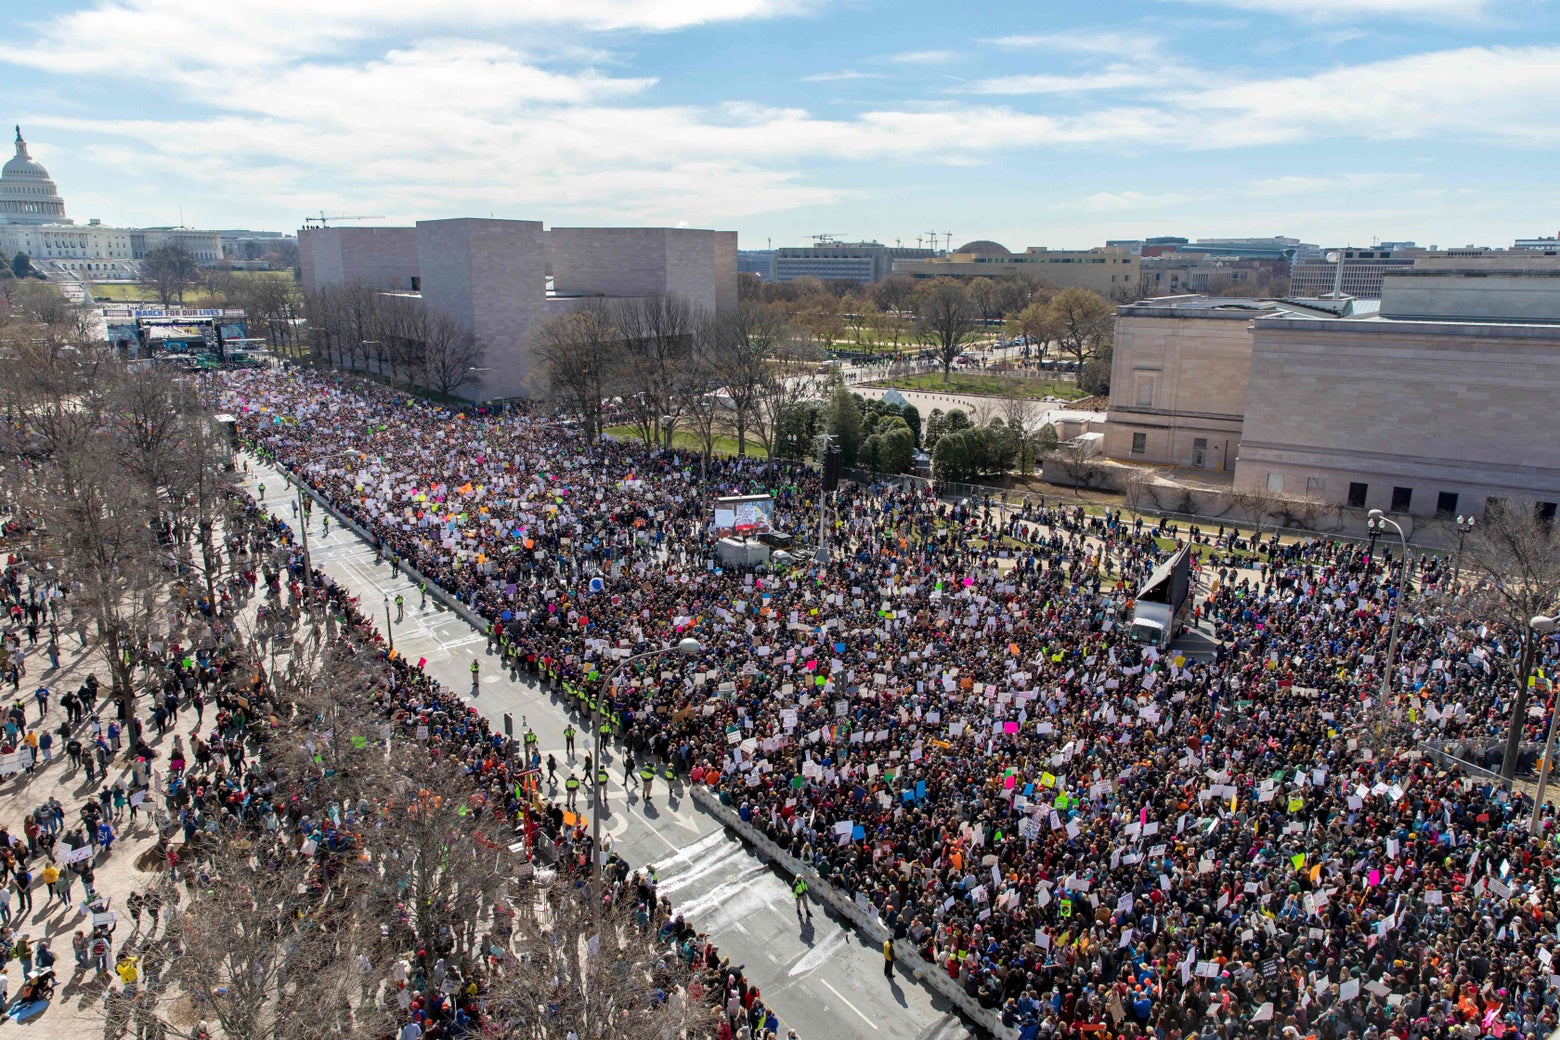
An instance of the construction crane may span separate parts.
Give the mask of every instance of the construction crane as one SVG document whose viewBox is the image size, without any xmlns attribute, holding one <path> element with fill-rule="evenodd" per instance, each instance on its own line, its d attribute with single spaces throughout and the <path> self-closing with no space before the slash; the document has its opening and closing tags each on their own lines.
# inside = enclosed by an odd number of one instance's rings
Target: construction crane
<svg viewBox="0 0 1560 1040">
<path fill-rule="evenodd" d="M 940 236 L 938 232 L 934 231 L 930 231 L 926 233 L 925 238 L 929 243 L 930 249 L 935 252 L 938 251 L 938 243 Z"/>
<path fill-rule="evenodd" d="M 821 233 L 808 236 L 818 246 L 838 243 L 840 239 L 839 235 L 827 233 Z"/>
<path fill-rule="evenodd" d="M 305 227 L 312 228 L 323 228 L 328 227 L 330 221 L 384 220 L 386 218 L 381 215 L 326 215 L 322 209 L 318 217 L 307 217 L 305 221 Z"/>
<path fill-rule="evenodd" d="M 944 233 L 946 245 L 944 251 L 951 250 L 952 234 L 951 230 Z"/>
</svg>

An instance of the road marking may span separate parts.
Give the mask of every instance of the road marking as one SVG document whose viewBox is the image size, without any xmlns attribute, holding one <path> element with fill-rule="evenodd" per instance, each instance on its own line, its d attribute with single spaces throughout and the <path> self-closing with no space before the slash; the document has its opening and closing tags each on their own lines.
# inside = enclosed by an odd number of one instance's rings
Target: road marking
<svg viewBox="0 0 1560 1040">
<path fill-rule="evenodd" d="M 664 880 L 657 888 L 662 895 L 683 889 L 693 882 L 703 877 L 721 870 L 737 859 L 745 857 L 746 853 L 742 846 L 738 845 L 718 854 L 713 858 L 694 868 Z"/>
<path fill-rule="evenodd" d="M 693 857 L 713 849 L 727 839 L 724 830 L 718 830 L 679 850 L 677 854 L 672 861 L 682 860 L 691 864 Z M 676 876 L 674 872 L 668 874 L 668 878 Z"/>
<path fill-rule="evenodd" d="M 878 1031 L 878 1026 L 858 1009 L 825 979 L 819 979 L 818 981 L 833 993 L 851 1010 L 855 1013 L 875 1031 Z"/>
<path fill-rule="evenodd" d="M 847 938 L 845 931 L 840 930 L 815 947 L 807 951 L 788 972 L 788 976 L 793 978 L 819 967 L 845 945 Z"/>
<path fill-rule="evenodd" d="M 767 873 L 767 868 L 760 865 L 741 874 L 734 880 L 717 886 L 701 896 L 696 897 L 678 906 L 676 911 L 689 919 L 699 913 L 726 903 L 735 895 L 751 887 L 752 880 L 760 875 Z"/>
</svg>

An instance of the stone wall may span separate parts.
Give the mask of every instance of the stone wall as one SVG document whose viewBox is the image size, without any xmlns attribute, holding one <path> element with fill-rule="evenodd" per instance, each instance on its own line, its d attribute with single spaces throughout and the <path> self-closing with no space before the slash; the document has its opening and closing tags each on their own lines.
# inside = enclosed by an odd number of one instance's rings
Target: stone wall
<svg viewBox="0 0 1560 1040">
<path fill-rule="evenodd" d="M 1224 470 L 1233 468 L 1239 451 L 1251 361 L 1251 314 L 1190 314 L 1172 309 L 1140 305 L 1123 309 L 1116 322 L 1108 422 L 1105 431 L 1105 455 L 1134 462 Z M 1134 434 L 1143 434 L 1144 452 L 1133 453 Z M 1200 463 L 1196 457 L 1196 439 L 1206 440 Z"/>
<path fill-rule="evenodd" d="M 1349 501 L 1351 483 L 1367 486 L 1362 507 L 1429 516 L 1444 504 L 1452 511 L 1481 514 L 1487 497 L 1560 501 L 1560 441 L 1546 433 L 1554 429 L 1554 402 L 1560 389 L 1560 328 L 1487 323 L 1344 321 L 1272 318 L 1256 321 L 1247 411 L 1235 486 L 1314 496 L 1336 504 Z M 1407 491 L 1409 503 L 1394 502 L 1394 488 Z"/>
</svg>

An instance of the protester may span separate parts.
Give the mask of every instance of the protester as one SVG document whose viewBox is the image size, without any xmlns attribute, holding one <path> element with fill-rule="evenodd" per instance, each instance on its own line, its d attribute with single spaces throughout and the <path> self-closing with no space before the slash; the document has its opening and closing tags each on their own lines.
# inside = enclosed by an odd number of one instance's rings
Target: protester
<svg viewBox="0 0 1560 1040">
<path fill-rule="evenodd" d="M 233 374 L 222 400 L 260 450 L 309 482 L 394 555 L 490 620 L 504 660 L 515 670 L 558 677 L 580 707 L 596 699 L 630 752 L 711 787 L 745 819 L 865 906 L 940 971 L 1026 1036 L 1105 1030 L 1124 1036 L 1266 1036 L 1289 1030 L 1330 1040 L 1374 1028 L 1405 1036 L 1542 1034 L 1556 1025 L 1556 839 L 1549 817 L 1539 840 L 1526 837 L 1531 804 L 1423 758 L 1419 736 L 1482 750 L 1504 736 L 1520 632 L 1444 623 L 1422 593 L 1445 585 L 1445 562 L 1420 562 L 1400 588 L 1398 566 L 1346 543 L 1178 530 L 1036 503 L 950 502 L 900 483 L 841 485 L 825 521 L 834 557 L 828 565 L 758 576 L 720 567 L 713 556 L 712 498 L 772 492 L 780 528 L 815 527 L 816 476 L 791 464 L 697 458 L 620 443 L 581 444 L 568 425 L 538 417 L 458 415 L 375 387 L 275 371 Z M 1176 536 L 1201 546 L 1199 613 L 1214 634 L 1212 653 L 1195 660 L 1132 643 L 1122 619 L 1133 591 Z M 602 689 L 612 652 L 641 653 L 693 635 L 704 651 L 667 680 L 657 666 Z M 1387 673 L 1388 628 L 1399 603 L 1406 613 L 1394 667 Z M 1544 703 L 1524 729 L 1539 738 L 1552 705 Z"/>
</svg>

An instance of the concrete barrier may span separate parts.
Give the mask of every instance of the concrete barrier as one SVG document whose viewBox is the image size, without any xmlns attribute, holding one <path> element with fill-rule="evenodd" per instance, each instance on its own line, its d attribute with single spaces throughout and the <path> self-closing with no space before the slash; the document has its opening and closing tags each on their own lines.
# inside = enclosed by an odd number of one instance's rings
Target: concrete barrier
<svg viewBox="0 0 1560 1040">
<path fill-rule="evenodd" d="M 742 840 L 791 877 L 802 877 L 813 895 L 851 923 L 857 931 L 879 943 L 889 937 L 889 928 L 873 910 L 865 909 L 845 893 L 822 878 L 818 871 L 783 850 L 757 828 L 743 821 L 733 809 L 721 803 L 718 796 L 701 786 L 694 786 L 691 791 L 695 803 L 737 833 Z M 998 1040 L 1016 1040 L 1017 1030 L 1002 1025 L 997 1012 L 983 1008 L 937 965 L 927 963 L 913 944 L 905 940 L 894 940 L 896 963 L 908 968 L 914 978 L 947 999 L 970 1020 Z"/>
</svg>

